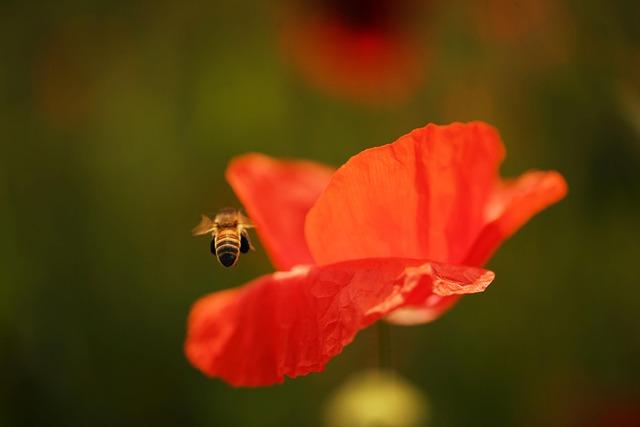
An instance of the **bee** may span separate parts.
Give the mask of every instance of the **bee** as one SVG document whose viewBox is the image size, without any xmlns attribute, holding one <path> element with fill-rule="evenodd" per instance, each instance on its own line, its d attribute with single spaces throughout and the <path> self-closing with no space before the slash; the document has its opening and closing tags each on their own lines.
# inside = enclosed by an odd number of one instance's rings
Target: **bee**
<svg viewBox="0 0 640 427">
<path fill-rule="evenodd" d="M 195 236 L 211 233 L 212 239 L 210 246 L 211 253 L 216 256 L 219 262 L 225 267 L 232 267 L 237 263 L 240 253 L 246 253 L 250 250 L 254 249 L 249 238 L 248 229 L 254 227 L 249 219 L 238 210 L 233 208 L 223 208 L 216 215 L 213 220 L 204 214 L 199 224 L 192 230 L 192 234 Z"/>
</svg>

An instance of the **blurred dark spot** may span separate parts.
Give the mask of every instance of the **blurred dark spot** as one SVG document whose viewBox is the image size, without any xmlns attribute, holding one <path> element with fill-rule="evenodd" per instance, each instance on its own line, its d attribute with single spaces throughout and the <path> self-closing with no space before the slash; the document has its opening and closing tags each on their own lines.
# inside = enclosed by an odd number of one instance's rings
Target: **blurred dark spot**
<svg viewBox="0 0 640 427">
<path fill-rule="evenodd" d="M 388 30 L 409 16 L 410 6 L 414 1 L 398 0 L 318 0 L 318 4 L 323 11 L 351 29 L 359 31 L 384 30 Z"/>
</svg>

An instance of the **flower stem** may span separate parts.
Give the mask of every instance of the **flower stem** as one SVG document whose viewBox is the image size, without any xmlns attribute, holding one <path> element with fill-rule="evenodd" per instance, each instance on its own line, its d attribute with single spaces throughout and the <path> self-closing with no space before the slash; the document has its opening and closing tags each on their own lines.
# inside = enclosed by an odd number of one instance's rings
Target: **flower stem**
<svg viewBox="0 0 640 427">
<path fill-rule="evenodd" d="M 382 321 L 378 321 L 376 325 L 377 327 L 378 355 L 378 366 L 379 370 L 391 370 L 391 352 L 390 331 L 390 327 L 386 322 Z"/>
</svg>

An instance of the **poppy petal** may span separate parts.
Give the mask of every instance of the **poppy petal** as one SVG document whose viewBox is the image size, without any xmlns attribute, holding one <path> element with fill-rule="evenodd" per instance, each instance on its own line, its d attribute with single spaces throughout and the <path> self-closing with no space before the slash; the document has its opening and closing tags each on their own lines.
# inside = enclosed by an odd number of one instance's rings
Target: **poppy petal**
<svg viewBox="0 0 640 427">
<path fill-rule="evenodd" d="M 422 261 L 396 259 L 365 259 L 324 266 L 299 266 L 288 272 L 279 272 L 259 278 L 242 287 L 214 293 L 199 300 L 190 313 L 185 351 L 192 364 L 209 376 L 221 377 L 234 386 L 259 386 L 282 382 L 285 376 L 294 377 L 322 370 L 327 362 L 353 340 L 357 332 L 398 307 L 427 297 L 436 293 L 445 295 L 480 292 L 486 288 L 495 276 L 492 272 L 476 268 L 444 265 Z"/>
<path fill-rule="evenodd" d="M 469 265 L 484 265 L 502 242 L 513 234 L 533 216 L 548 206 L 562 199 L 567 194 L 567 184 L 563 177 L 555 171 L 530 171 L 511 181 L 505 181 L 497 188 L 486 209 L 486 224 L 472 246 L 464 262 Z M 394 324 L 407 325 L 413 325 L 429 322 L 440 316 L 454 305 L 460 296 L 450 296 L 430 295 L 419 305 L 402 307 L 387 316 L 386 320 Z"/>
<path fill-rule="evenodd" d="M 314 263 L 304 237 L 304 220 L 307 213 L 327 184 L 333 172 L 330 167 L 308 161 L 289 161 L 277 160 L 261 154 L 248 154 L 231 160 L 226 172 L 227 179 L 252 220 L 270 258 L 276 269 L 287 270 L 296 265 Z"/>
<path fill-rule="evenodd" d="M 484 223 L 484 207 L 499 182 L 497 168 L 504 155 L 504 149 L 495 128 L 480 122 L 466 124 L 456 123 L 446 126 L 428 125 L 402 137 L 392 144 L 366 150 L 353 157 L 334 174 L 329 184 L 307 216 L 305 228 L 308 244 L 316 262 L 322 264 L 351 259 L 378 257 L 398 257 L 426 259 L 450 263 L 463 263 L 464 257 Z"/>
<path fill-rule="evenodd" d="M 511 236 L 533 216 L 548 206 L 555 203 L 564 198 L 568 190 L 567 184 L 562 175 L 554 171 L 530 171 L 513 180 L 505 181 L 497 188 L 485 211 L 486 217 L 486 224 L 476 239 L 464 261 L 468 265 L 484 265 L 502 242 Z"/>
</svg>

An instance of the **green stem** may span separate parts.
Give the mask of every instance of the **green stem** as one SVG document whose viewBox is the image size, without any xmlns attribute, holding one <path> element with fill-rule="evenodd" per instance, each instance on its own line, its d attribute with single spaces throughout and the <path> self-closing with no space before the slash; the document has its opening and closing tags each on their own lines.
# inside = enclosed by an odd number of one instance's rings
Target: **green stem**
<svg viewBox="0 0 640 427">
<path fill-rule="evenodd" d="M 387 370 L 391 369 L 391 353 L 390 330 L 390 326 L 386 322 L 382 321 L 378 321 L 376 325 L 377 326 L 378 356 L 378 368 L 381 370 Z"/>
</svg>

